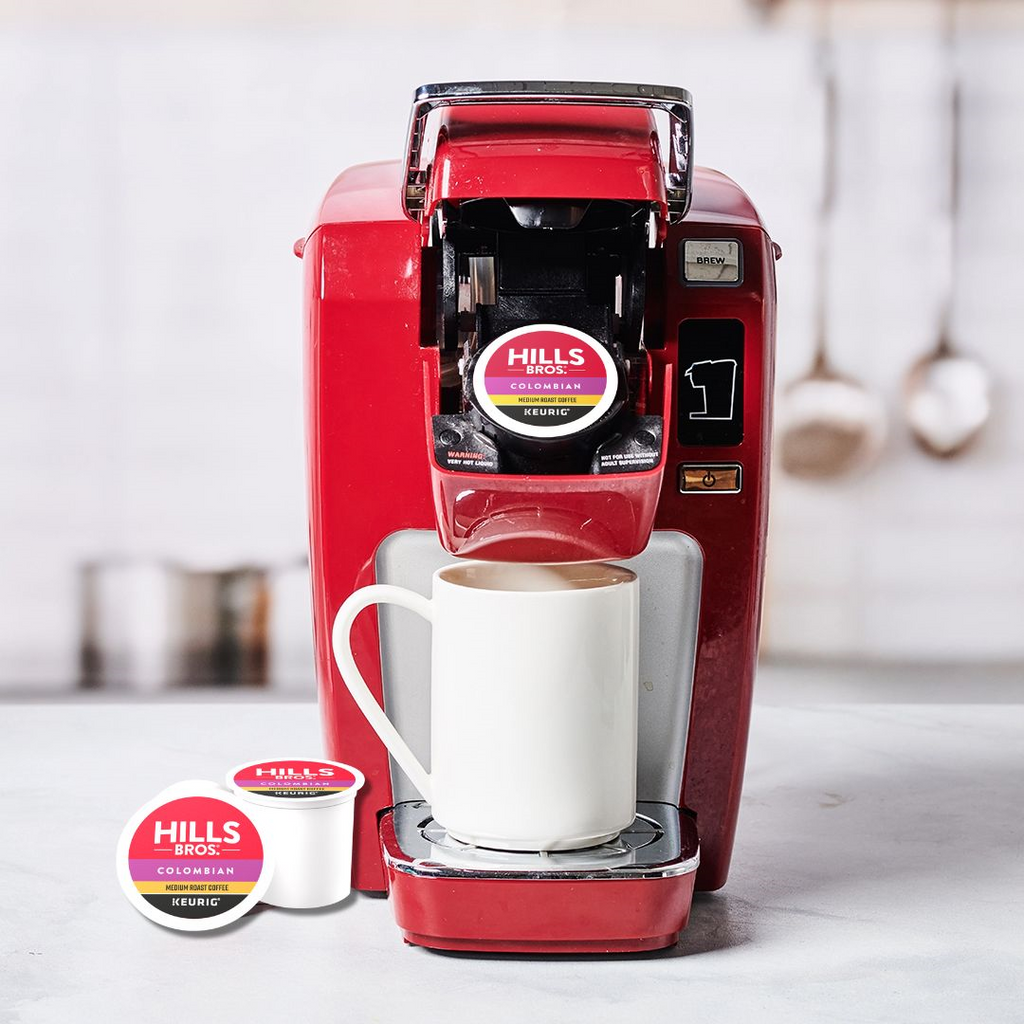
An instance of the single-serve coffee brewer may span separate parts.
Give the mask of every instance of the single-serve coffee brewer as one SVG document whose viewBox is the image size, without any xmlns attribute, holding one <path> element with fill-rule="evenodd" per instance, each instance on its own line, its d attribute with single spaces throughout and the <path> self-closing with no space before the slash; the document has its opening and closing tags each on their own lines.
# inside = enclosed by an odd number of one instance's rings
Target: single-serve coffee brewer
<svg viewBox="0 0 1024 1024">
<path fill-rule="evenodd" d="M 725 884 L 741 788 L 759 626 L 766 523 L 775 309 L 774 262 L 780 254 L 745 193 L 726 176 L 691 164 L 692 103 L 685 89 L 604 83 L 490 82 L 423 86 L 415 96 L 404 160 L 352 167 L 331 185 L 309 235 L 295 245 L 304 265 L 311 557 L 319 689 L 328 756 L 359 766 L 367 780 L 356 806 L 355 888 L 388 893 L 405 940 L 435 949 L 548 953 L 641 951 L 672 945 L 687 922 L 693 892 Z"/>
</svg>

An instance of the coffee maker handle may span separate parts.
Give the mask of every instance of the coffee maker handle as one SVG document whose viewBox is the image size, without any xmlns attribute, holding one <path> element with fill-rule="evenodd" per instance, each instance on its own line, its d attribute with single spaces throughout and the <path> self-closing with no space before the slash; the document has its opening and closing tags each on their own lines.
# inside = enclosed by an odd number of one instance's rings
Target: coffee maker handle
<svg viewBox="0 0 1024 1024">
<path fill-rule="evenodd" d="M 392 604 L 413 611 L 432 623 L 432 605 L 430 600 L 420 594 L 395 586 L 379 584 L 365 587 L 353 593 L 341 606 L 334 621 L 332 639 L 334 657 L 344 683 L 361 711 L 382 742 L 427 802 L 432 803 L 430 775 L 398 732 L 368 688 L 356 664 L 351 650 L 350 633 L 353 622 L 359 613 L 366 608 L 379 603 Z"/>
</svg>

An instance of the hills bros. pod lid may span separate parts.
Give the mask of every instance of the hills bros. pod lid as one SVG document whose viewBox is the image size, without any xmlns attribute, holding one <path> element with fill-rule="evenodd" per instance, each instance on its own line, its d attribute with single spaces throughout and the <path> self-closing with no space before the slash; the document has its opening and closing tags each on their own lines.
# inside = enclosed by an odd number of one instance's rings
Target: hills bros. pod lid
<svg viewBox="0 0 1024 1024">
<path fill-rule="evenodd" d="M 258 830 L 238 799 L 208 782 L 177 783 L 138 810 L 123 830 L 117 849 L 117 873 L 122 888 L 130 902 L 149 919 L 163 926 L 186 931 L 203 931 L 222 927 L 242 917 L 263 895 L 271 881 L 273 864 Z"/>
<path fill-rule="evenodd" d="M 577 436 L 596 425 L 615 407 L 622 406 L 623 372 L 607 348 L 591 336 L 579 330 L 556 324 L 534 324 L 508 331 L 479 351 L 472 364 L 467 397 L 496 426 L 519 437 L 543 440 Z"/>
<path fill-rule="evenodd" d="M 287 758 L 249 762 L 235 767 L 227 775 L 227 783 L 239 797 L 257 803 L 279 807 L 317 807 L 352 800 L 365 781 L 363 774 L 357 769 L 342 763 L 320 759 Z"/>
</svg>

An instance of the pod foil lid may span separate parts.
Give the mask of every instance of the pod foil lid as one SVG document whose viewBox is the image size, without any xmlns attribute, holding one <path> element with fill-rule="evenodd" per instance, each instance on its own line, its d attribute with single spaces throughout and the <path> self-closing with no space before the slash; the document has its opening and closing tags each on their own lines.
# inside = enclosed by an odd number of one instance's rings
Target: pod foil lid
<svg viewBox="0 0 1024 1024">
<path fill-rule="evenodd" d="M 272 858 L 256 826 L 239 799 L 208 782 L 178 783 L 141 807 L 126 824 L 118 844 L 116 858 L 118 879 L 127 898 L 142 915 L 165 927 L 185 931 L 204 931 L 219 928 L 238 920 L 260 900 L 269 885 L 273 871 Z"/>
</svg>

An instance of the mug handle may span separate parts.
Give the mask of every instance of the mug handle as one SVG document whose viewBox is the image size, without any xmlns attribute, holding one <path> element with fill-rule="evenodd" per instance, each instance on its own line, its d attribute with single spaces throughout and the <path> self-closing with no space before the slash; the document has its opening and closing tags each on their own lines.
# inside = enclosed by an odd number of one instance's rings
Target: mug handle
<svg viewBox="0 0 1024 1024">
<path fill-rule="evenodd" d="M 429 599 L 415 592 L 391 585 L 377 584 L 365 587 L 352 593 L 340 607 L 335 618 L 332 633 L 332 644 L 335 661 L 346 686 L 360 710 L 385 746 L 427 802 L 432 803 L 432 787 L 430 775 L 413 753 L 369 690 L 355 662 L 351 649 L 350 633 L 353 622 L 359 613 L 366 608 L 379 603 L 388 603 L 410 610 L 432 623 L 433 619 L 432 603 Z"/>
</svg>

